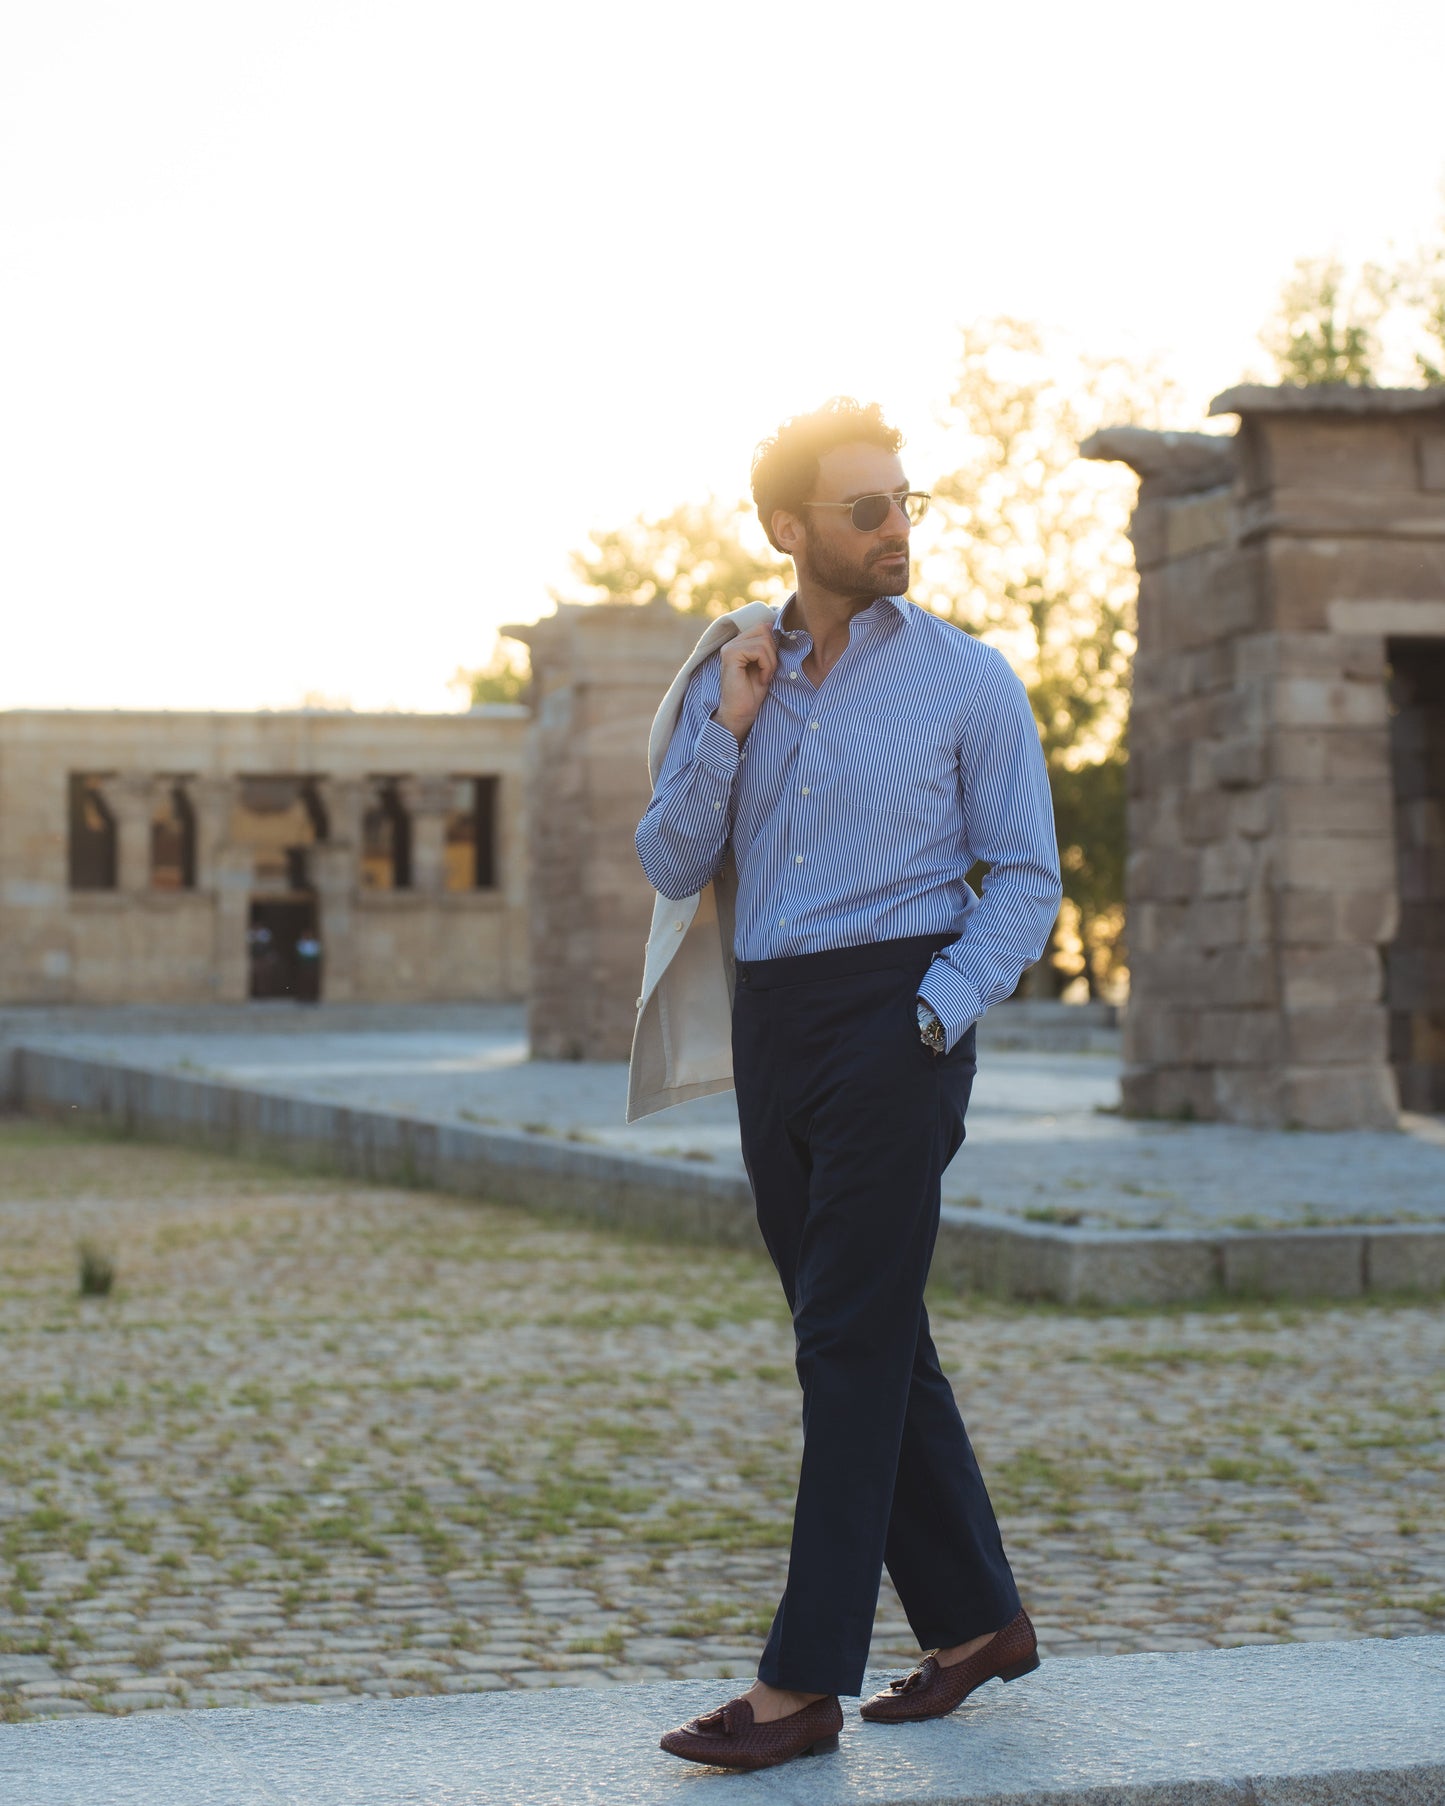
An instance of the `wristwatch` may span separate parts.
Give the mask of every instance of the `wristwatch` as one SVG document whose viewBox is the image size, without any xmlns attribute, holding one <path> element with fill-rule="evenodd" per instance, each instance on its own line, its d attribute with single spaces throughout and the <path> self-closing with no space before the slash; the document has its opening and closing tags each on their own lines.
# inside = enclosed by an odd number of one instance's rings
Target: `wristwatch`
<svg viewBox="0 0 1445 1806">
<path fill-rule="evenodd" d="M 944 1030 L 932 1008 L 921 996 L 916 1001 L 916 1011 L 921 1039 L 924 1045 L 934 1052 L 940 1054 L 946 1051 L 946 1040 Z"/>
</svg>

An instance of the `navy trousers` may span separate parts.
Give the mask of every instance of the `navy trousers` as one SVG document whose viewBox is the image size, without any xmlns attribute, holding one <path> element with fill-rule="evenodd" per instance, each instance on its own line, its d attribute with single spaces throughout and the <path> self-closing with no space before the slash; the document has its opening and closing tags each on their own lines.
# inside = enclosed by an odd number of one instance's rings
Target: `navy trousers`
<svg viewBox="0 0 1445 1806">
<path fill-rule="evenodd" d="M 735 1081 L 744 1155 L 763 1236 L 792 1310 L 805 1433 L 787 1579 L 758 1670 L 764 1682 L 798 1691 L 857 1694 L 862 1684 L 884 1562 L 922 1649 L 949 1646 L 1004 1627 L 1020 1610 L 1020 1600 L 976 1458 L 932 1341 L 922 1298 L 938 1228 L 941 1175 L 961 1144 L 976 1061 L 972 1029 L 944 1056 L 922 1045 L 916 1019 L 916 988 L 947 936 L 890 941 L 790 958 L 738 963 L 732 1031 Z"/>
</svg>

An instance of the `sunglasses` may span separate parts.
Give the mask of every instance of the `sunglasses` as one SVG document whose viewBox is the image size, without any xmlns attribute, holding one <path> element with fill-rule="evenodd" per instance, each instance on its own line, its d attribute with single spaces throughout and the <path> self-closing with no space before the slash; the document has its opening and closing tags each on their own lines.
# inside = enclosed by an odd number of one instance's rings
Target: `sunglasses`
<svg viewBox="0 0 1445 1806">
<path fill-rule="evenodd" d="M 880 493 L 863 495 L 851 502 L 810 502 L 803 505 L 810 507 L 838 507 L 850 509 L 852 525 L 860 531 L 875 531 L 886 522 L 895 503 L 901 510 L 910 524 L 917 524 L 926 513 L 931 497 L 928 493 L 911 491 L 900 493 Z"/>
</svg>

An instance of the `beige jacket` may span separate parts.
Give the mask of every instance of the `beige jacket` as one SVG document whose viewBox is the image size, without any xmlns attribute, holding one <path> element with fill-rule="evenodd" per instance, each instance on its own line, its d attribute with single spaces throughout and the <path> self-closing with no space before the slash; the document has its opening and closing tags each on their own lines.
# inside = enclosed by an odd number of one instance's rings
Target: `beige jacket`
<svg viewBox="0 0 1445 1806">
<path fill-rule="evenodd" d="M 626 1118 L 628 1122 L 689 1099 L 732 1088 L 731 1019 L 734 978 L 734 917 L 736 874 L 729 854 L 712 882 L 697 895 L 678 902 L 656 895 L 631 1054 Z M 653 721 L 648 748 L 649 774 L 654 787 L 680 716 L 686 685 L 694 670 L 731 638 L 777 616 L 777 610 L 767 603 L 751 603 L 710 623 L 664 697 Z"/>
</svg>

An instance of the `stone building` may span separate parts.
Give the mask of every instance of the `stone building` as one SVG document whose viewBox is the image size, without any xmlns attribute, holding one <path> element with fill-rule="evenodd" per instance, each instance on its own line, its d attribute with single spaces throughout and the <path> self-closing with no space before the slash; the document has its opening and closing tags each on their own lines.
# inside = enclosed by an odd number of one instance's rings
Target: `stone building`
<svg viewBox="0 0 1445 1806">
<path fill-rule="evenodd" d="M 179 1003 L 279 996 L 376 1001 L 518 998 L 526 984 L 526 877 L 523 778 L 528 710 L 500 705 L 461 715 L 23 711 L 0 712 L 0 1003 Z"/>
<path fill-rule="evenodd" d="M 1393 1126 L 1398 1108 L 1445 1110 L 1445 391 L 1237 387 L 1215 398 L 1210 413 L 1239 415 L 1233 437 L 1109 428 L 1084 444 L 1085 456 L 1126 461 L 1142 478 L 1132 531 L 1140 577 L 1138 645 L 1131 724 L 1127 907 L 1131 976 L 1123 1099 L 1129 1113 L 1320 1127 Z"/>
</svg>

